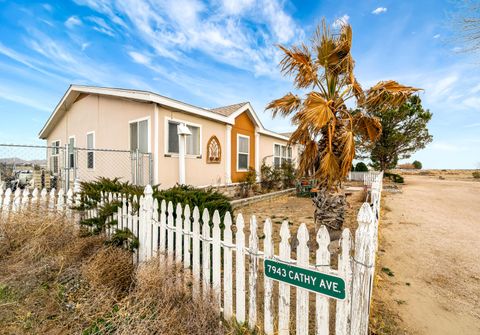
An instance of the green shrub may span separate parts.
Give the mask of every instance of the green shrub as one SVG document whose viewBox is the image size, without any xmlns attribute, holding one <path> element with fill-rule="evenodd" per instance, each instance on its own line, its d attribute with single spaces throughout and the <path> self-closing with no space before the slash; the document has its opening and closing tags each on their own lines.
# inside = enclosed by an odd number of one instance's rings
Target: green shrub
<svg viewBox="0 0 480 335">
<path fill-rule="evenodd" d="M 272 166 L 268 165 L 264 162 L 263 161 L 261 168 L 261 188 L 267 191 L 278 189 L 280 186 L 282 179 L 281 170 L 277 169 Z"/>
<path fill-rule="evenodd" d="M 244 198 L 249 197 L 252 192 L 255 191 L 257 180 L 257 175 L 256 170 L 250 167 L 248 171 L 242 181 L 240 182 L 238 190 L 238 196 L 242 198 Z"/>
<path fill-rule="evenodd" d="M 474 171 L 472 174 L 473 178 L 478 179 L 480 179 L 480 171 Z"/>
<path fill-rule="evenodd" d="M 413 165 L 415 169 L 422 169 L 422 163 L 420 161 L 416 160 L 411 164 Z"/>
<path fill-rule="evenodd" d="M 214 210 L 218 210 L 222 220 L 226 212 L 232 212 L 232 209 L 229 198 L 211 188 L 205 189 L 197 189 L 192 186 L 182 185 L 177 185 L 169 189 L 161 190 L 157 186 L 153 186 L 153 197 L 158 200 L 159 206 L 164 199 L 167 203 L 170 201 L 175 205 L 180 202 L 184 207 L 187 203 L 193 212 L 194 207 L 198 205 L 201 215 L 206 207 L 209 211 L 212 218 Z M 101 192 L 118 192 L 123 194 L 136 195 L 139 197 L 144 193 L 144 187 L 121 182 L 119 178 L 110 179 L 101 177 L 94 181 L 86 182 L 81 182 L 81 205 L 76 208 L 81 210 L 91 208 L 97 205 L 101 197 Z M 115 212 L 122 203 L 118 202 L 106 203 L 98 209 L 98 218 L 85 219 L 80 223 L 94 228 L 92 233 L 97 234 L 104 230 L 109 225 L 116 225 L 116 221 L 106 223 L 107 219 Z M 87 201 L 87 197 L 91 199 Z"/>
<path fill-rule="evenodd" d="M 385 178 L 389 178 L 392 181 L 396 183 L 400 183 L 403 184 L 404 182 L 404 178 L 400 175 L 398 174 L 385 172 L 384 175 Z"/>
<path fill-rule="evenodd" d="M 362 162 L 358 162 L 355 167 L 355 171 L 360 172 L 367 172 L 368 170 L 368 168 L 366 164 Z"/>
</svg>

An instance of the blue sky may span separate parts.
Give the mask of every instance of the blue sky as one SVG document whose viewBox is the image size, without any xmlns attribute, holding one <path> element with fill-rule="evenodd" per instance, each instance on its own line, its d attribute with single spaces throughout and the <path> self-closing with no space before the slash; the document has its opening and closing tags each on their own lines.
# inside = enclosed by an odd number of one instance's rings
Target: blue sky
<svg viewBox="0 0 480 335">
<path fill-rule="evenodd" d="M 433 143 L 412 157 L 422 161 L 425 168 L 480 168 L 480 64 L 475 56 L 456 52 L 461 46 L 455 44 L 449 16 L 455 9 L 451 0 L 393 1 L 351 1 L 213 0 L 209 1 L 191 0 L 133 0 L 15 1 L 0 0 L 0 143 L 42 143 L 36 136 L 70 83 L 141 89 L 148 90 L 203 107 L 214 107 L 250 100 L 266 128 L 281 132 L 293 129 L 288 120 L 274 119 L 263 109 L 268 102 L 283 95 L 292 89 L 291 80 L 280 75 L 277 65 L 281 55 L 274 44 L 281 43 L 287 45 L 308 40 L 323 16 L 332 24 L 336 20 L 347 20 L 353 27 L 353 55 L 356 61 L 356 74 L 363 87 L 368 87 L 380 80 L 389 79 L 425 89 L 420 95 L 425 105 L 434 115 L 429 127 L 434 139 Z"/>
</svg>

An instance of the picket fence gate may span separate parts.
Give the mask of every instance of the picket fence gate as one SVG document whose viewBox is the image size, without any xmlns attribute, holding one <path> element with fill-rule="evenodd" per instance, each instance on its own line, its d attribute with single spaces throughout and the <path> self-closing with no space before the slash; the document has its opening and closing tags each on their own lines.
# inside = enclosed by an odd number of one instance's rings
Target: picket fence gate
<svg viewBox="0 0 480 335">
<path fill-rule="evenodd" d="M 368 201 L 362 205 L 357 217 L 358 227 L 353 240 L 349 229 L 344 229 L 339 244 L 341 248 L 336 269 L 330 267 L 329 233 L 323 225 L 314 237 L 318 245 L 318 250 L 309 250 L 309 231 L 303 222 L 297 232 L 296 259 L 292 259 L 291 234 L 288 222 L 284 220 L 280 229 L 280 240 L 277 250 L 274 245 L 272 221 L 267 218 L 263 224 L 263 249 L 261 249 L 258 233 L 248 234 L 248 242 L 244 231 L 245 221 L 241 213 L 234 220 L 227 211 L 222 221 L 216 209 L 212 217 L 206 208 L 201 214 L 197 206 L 193 210 L 187 205 L 159 202 L 153 198 L 151 185 L 146 186 L 144 194 L 139 197 L 112 193 L 102 194 L 99 206 L 115 200 L 122 203 L 112 218 L 118 224 L 107 227 L 106 234 L 111 236 L 117 229 L 129 229 L 139 240 L 139 247 L 134 256 L 135 262 L 144 262 L 158 254 L 165 255 L 168 260 L 180 264 L 186 269 L 191 269 L 194 279 L 193 290 L 195 295 L 213 293 L 225 319 L 235 318 L 239 323 L 245 322 L 251 327 L 261 327 L 266 334 L 290 334 L 293 330 L 298 335 L 309 334 L 309 308 L 314 309 L 314 334 L 329 334 L 331 330 L 336 334 L 362 335 L 367 333 L 375 269 L 375 257 L 378 244 L 378 227 L 383 173 L 379 173 L 372 180 Z M 310 307 L 309 291 L 296 287 L 296 299 L 293 305 L 290 285 L 261 276 L 263 259 L 270 259 L 283 263 L 318 271 L 343 278 L 346 284 L 346 298 L 336 302 L 334 329 L 330 329 L 330 298 L 316 293 L 314 304 Z M 79 202 L 79 184 L 73 190 L 45 191 L 12 190 L 0 191 L 0 215 L 5 216 L 12 212 L 27 210 L 35 206 L 55 211 L 63 211 L 74 217 L 71 207 Z M 250 232 L 257 232 L 257 220 L 253 215 L 248 222 Z M 96 217 L 97 207 L 84 212 L 84 218 Z M 278 297 L 274 297 L 274 285 L 278 285 Z M 290 316 L 292 306 L 295 307 L 295 319 Z M 263 281 L 263 291 L 259 292 L 259 280 Z M 315 260 L 310 261 L 311 251 L 315 251 Z M 236 234 L 231 230 L 235 222 Z M 263 320 L 262 325 L 258 324 L 259 319 Z M 262 311 L 258 308 L 263 303 Z"/>
</svg>

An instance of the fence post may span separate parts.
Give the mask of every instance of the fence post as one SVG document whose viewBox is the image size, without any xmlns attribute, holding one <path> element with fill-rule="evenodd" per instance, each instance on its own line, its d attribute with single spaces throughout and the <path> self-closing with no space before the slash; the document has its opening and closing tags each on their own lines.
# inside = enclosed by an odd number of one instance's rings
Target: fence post
<svg viewBox="0 0 480 335">
<path fill-rule="evenodd" d="M 48 208 L 50 209 L 54 209 L 55 205 L 55 188 L 53 188 L 50 190 L 49 197 Z"/>
<path fill-rule="evenodd" d="M 153 204 L 153 212 L 152 221 L 153 232 L 152 241 L 153 247 L 151 251 L 153 256 L 154 255 L 158 255 L 159 235 L 159 226 L 160 228 L 159 221 L 159 215 L 158 211 L 159 207 L 158 203 L 158 199 L 155 198 Z"/>
<path fill-rule="evenodd" d="M 274 324 L 273 311 L 273 280 L 264 275 L 264 331 L 266 335 L 271 335 L 274 333 L 274 329 L 273 322 Z M 264 255 L 265 259 L 269 259 L 273 257 L 273 251 L 274 249 L 272 237 L 272 225 L 271 221 L 268 217 L 264 224 L 264 233 L 265 237 L 264 242 Z"/>
<path fill-rule="evenodd" d="M 280 281 L 279 286 L 279 335 L 289 335 L 290 333 L 289 329 L 290 323 L 290 285 Z M 289 228 L 288 221 L 283 221 L 281 227 L 280 231 L 280 235 L 281 239 L 279 247 L 279 252 L 280 260 L 286 262 L 290 262 L 291 258 L 291 249 L 289 241 L 291 235 Z"/>
<path fill-rule="evenodd" d="M 57 211 L 62 212 L 64 209 L 64 190 L 62 189 L 60 189 L 57 194 Z"/>
<path fill-rule="evenodd" d="M 233 298 L 232 275 L 232 244 L 231 217 L 230 212 L 225 213 L 224 222 L 224 272 L 224 319 L 229 320 L 233 315 Z"/>
<path fill-rule="evenodd" d="M 25 187 L 22 193 L 21 206 L 23 209 L 27 209 L 29 206 L 29 200 L 30 200 L 28 187 Z"/>
<path fill-rule="evenodd" d="M 220 237 L 221 233 L 220 228 L 220 216 L 218 210 L 215 210 L 212 221 L 213 221 L 212 237 L 212 285 L 214 292 L 215 297 L 217 298 L 217 302 L 220 307 L 221 305 L 221 249 L 220 244 L 221 242 Z"/>
<path fill-rule="evenodd" d="M 166 221 L 167 223 L 166 214 L 166 201 L 162 199 L 161 203 L 160 224 L 160 234 L 159 232 L 160 238 L 159 236 L 160 242 L 159 240 L 160 248 L 160 253 L 165 253 L 166 249 Z"/>
<path fill-rule="evenodd" d="M 38 197 L 39 193 L 38 188 L 34 188 L 33 192 L 32 193 L 32 197 L 30 205 L 31 209 L 33 206 L 36 210 L 38 207 L 38 203 L 39 199 Z M 1 201 L 0 203 L 0 209 L 1 207 Z"/>
<path fill-rule="evenodd" d="M 329 234 L 325 226 L 323 224 L 318 231 L 316 237 L 318 248 L 316 252 L 316 258 L 317 270 L 320 266 L 320 269 L 330 268 L 330 253 L 328 247 L 330 243 L 330 239 Z M 329 298 L 323 296 L 317 293 L 316 298 L 316 334 L 319 335 L 325 334 L 329 334 Z"/>
<path fill-rule="evenodd" d="M 12 205 L 13 212 L 19 211 L 21 204 L 21 192 L 20 188 L 17 187 L 17 188 L 14 193 L 14 197 L 13 206 Z"/>
<path fill-rule="evenodd" d="M 183 232 L 184 242 L 184 247 L 183 245 L 184 253 L 184 268 L 186 269 L 190 268 L 190 255 L 191 227 L 190 212 L 190 208 L 188 204 L 186 204 L 184 210 Z"/>
<path fill-rule="evenodd" d="M 200 224 L 199 220 L 200 216 L 198 207 L 195 205 L 193 212 L 193 226 L 192 231 L 193 229 L 192 240 L 192 267 L 194 280 L 193 289 L 194 295 L 198 295 L 200 292 L 200 284 L 199 286 L 200 280 Z"/>
<path fill-rule="evenodd" d="M 179 264 L 182 260 L 182 249 L 183 243 L 182 238 L 183 220 L 182 216 L 183 212 L 182 207 L 180 203 L 177 203 L 176 210 L 175 231 L 175 261 Z"/>
<path fill-rule="evenodd" d="M 3 213 L 5 217 L 8 216 L 10 207 L 11 198 L 11 194 L 12 192 L 10 188 L 8 188 L 5 192 L 4 196 L 3 207 Z"/>
<path fill-rule="evenodd" d="M 341 249 L 341 253 L 338 257 L 338 265 L 339 275 L 345 280 L 346 294 L 345 300 L 337 301 L 336 312 L 336 323 L 335 327 L 336 331 L 335 335 L 345 335 L 350 334 L 350 325 L 351 319 L 350 314 L 350 310 L 352 295 L 352 266 L 351 253 L 352 241 L 350 232 L 348 228 L 343 230 L 340 241 Z"/>
<path fill-rule="evenodd" d="M 174 227 L 173 204 L 170 200 L 168 203 L 167 209 L 168 213 L 167 222 L 167 256 L 169 261 L 173 261 L 174 257 L 174 249 L 173 240 L 174 232 L 173 234 Z"/>
<path fill-rule="evenodd" d="M 241 213 L 237 214 L 236 225 L 237 229 L 236 236 L 236 257 L 235 261 L 236 269 L 235 273 L 236 277 L 236 318 L 239 323 L 243 323 L 245 320 L 245 252 L 244 248 L 245 244 L 244 225 L 244 221 L 243 217 Z"/>
<path fill-rule="evenodd" d="M 257 223 L 255 215 L 252 215 L 250 219 L 249 253 L 250 255 L 249 268 L 249 317 L 248 322 L 250 327 L 253 328 L 256 326 L 257 316 L 256 302 L 258 267 L 258 242 L 257 227 Z"/>
<path fill-rule="evenodd" d="M 205 297 L 209 289 L 210 284 L 210 272 L 211 268 L 210 261 L 210 228 L 209 224 L 210 216 L 206 207 L 203 212 L 202 219 L 202 268 L 203 284 L 204 282 L 203 293 Z"/>
<path fill-rule="evenodd" d="M 368 203 L 364 203 L 359 211 L 357 219 L 358 223 L 358 226 L 355 237 L 355 261 L 353 275 L 352 292 L 351 313 L 351 333 L 362 335 L 367 333 L 366 324 L 368 327 L 368 320 L 365 320 L 365 316 L 364 309 L 368 309 L 369 303 L 369 285 L 367 267 L 370 266 L 368 257 L 367 256 L 368 249 L 371 242 L 372 229 L 373 213 Z"/>
<path fill-rule="evenodd" d="M 296 334 L 301 335 L 308 334 L 309 316 L 308 309 L 309 311 L 309 295 L 308 291 L 302 288 L 297 288 L 296 291 L 297 296 L 296 307 Z M 297 265 L 301 267 L 309 267 L 309 249 L 307 243 L 309 239 L 309 234 L 306 226 L 303 222 L 299 228 L 297 234 L 298 241 L 297 254 Z"/>
</svg>

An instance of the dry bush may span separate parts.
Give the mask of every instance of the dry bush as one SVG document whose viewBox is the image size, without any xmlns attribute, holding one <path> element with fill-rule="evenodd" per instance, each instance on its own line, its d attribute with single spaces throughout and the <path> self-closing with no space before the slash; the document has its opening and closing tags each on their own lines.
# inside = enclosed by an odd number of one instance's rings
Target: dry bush
<svg viewBox="0 0 480 335">
<path fill-rule="evenodd" d="M 195 299 L 191 292 L 192 279 L 173 265 L 168 265 L 156 258 L 136 269 L 132 263 L 132 254 L 125 250 L 105 245 L 105 239 L 100 236 L 82 237 L 80 230 L 61 215 L 30 212 L 16 214 L 0 222 L 0 333 L 9 334 L 170 334 L 223 334 L 225 330 L 213 298 L 209 295 Z"/>
</svg>

